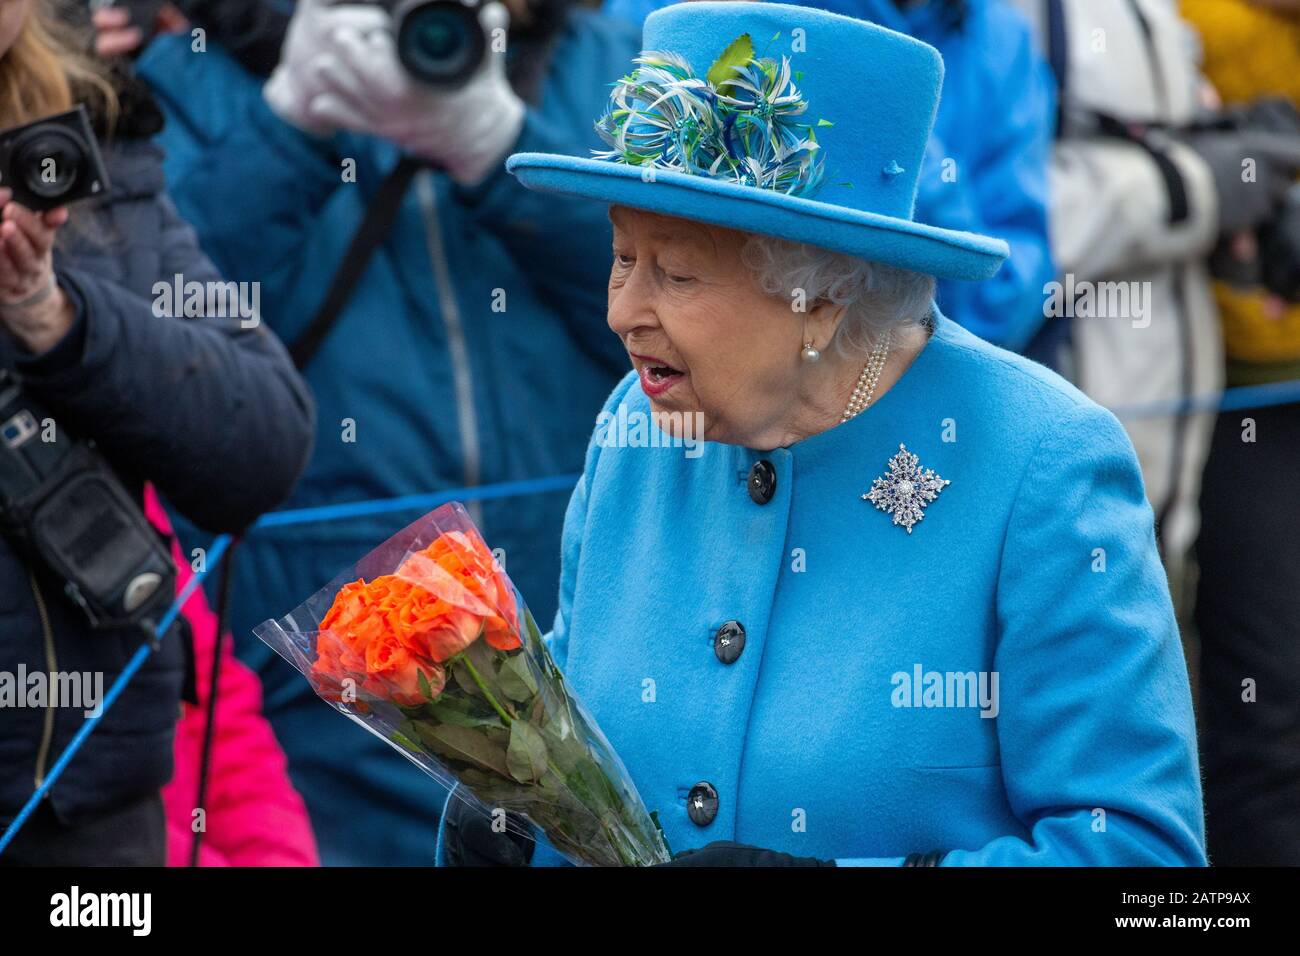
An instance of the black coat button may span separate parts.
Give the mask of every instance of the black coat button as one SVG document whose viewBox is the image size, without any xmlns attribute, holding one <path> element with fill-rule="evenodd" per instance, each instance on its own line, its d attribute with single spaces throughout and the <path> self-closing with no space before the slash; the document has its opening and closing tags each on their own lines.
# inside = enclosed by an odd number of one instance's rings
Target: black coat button
<svg viewBox="0 0 1300 956">
<path fill-rule="evenodd" d="M 767 460 L 760 460 L 753 465 L 750 471 L 748 482 L 748 492 L 752 500 L 757 504 L 764 505 L 771 501 L 776 491 L 777 475 L 774 466 Z"/>
<path fill-rule="evenodd" d="M 719 805 L 718 791 L 709 782 L 701 781 L 691 788 L 688 794 L 687 803 L 688 814 L 693 823 L 701 827 L 708 826 L 716 817 Z"/>
<path fill-rule="evenodd" d="M 714 636 L 713 643 L 715 654 L 719 661 L 728 665 L 733 664 L 741 655 L 744 649 L 746 641 L 746 630 L 740 622 L 733 620 L 729 620 L 719 627 Z"/>
</svg>

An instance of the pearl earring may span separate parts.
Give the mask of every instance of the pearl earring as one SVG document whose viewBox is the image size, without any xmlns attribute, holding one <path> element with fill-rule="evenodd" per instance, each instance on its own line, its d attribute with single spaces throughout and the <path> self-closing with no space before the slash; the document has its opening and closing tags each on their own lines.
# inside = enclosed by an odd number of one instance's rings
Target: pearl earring
<svg viewBox="0 0 1300 956">
<path fill-rule="evenodd" d="M 801 352 L 801 357 L 804 362 L 811 363 L 815 363 L 820 359 L 821 355 L 820 351 L 813 346 L 811 342 L 807 342 L 804 346 Z"/>
</svg>

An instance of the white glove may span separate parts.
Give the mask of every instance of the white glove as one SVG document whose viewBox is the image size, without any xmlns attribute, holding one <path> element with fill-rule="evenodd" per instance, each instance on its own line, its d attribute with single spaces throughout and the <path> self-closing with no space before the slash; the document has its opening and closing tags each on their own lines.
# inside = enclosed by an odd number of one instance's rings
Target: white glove
<svg viewBox="0 0 1300 956">
<path fill-rule="evenodd" d="M 309 120 L 318 126 L 342 128 L 385 138 L 411 153 L 444 167 L 458 183 L 475 185 L 495 169 L 517 140 L 526 109 L 506 78 L 504 50 L 493 50 L 509 23 L 509 13 L 503 4 L 495 1 L 481 8 L 480 21 L 489 41 L 483 64 L 465 85 L 453 91 L 441 91 L 410 76 L 400 62 L 392 30 L 361 32 L 349 26 L 337 31 L 331 54 L 319 62 L 318 71 L 324 88 L 313 95 L 306 110 Z"/>
<path fill-rule="evenodd" d="M 314 134 L 327 135 L 336 130 L 329 124 L 312 120 L 308 112 L 310 102 L 326 88 L 323 74 L 327 71 L 337 72 L 338 57 L 337 44 L 341 38 L 391 30 L 391 17 L 380 6 L 349 3 L 332 5 L 328 0 L 297 0 L 281 51 L 281 59 L 263 88 L 263 96 L 273 111 L 287 123 Z"/>
</svg>

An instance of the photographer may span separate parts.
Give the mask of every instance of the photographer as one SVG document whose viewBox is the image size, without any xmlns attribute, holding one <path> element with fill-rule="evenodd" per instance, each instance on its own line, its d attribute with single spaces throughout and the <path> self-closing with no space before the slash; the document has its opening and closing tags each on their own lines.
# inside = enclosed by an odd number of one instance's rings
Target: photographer
<svg viewBox="0 0 1300 956">
<path fill-rule="evenodd" d="M 106 6 L 91 0 L 93 24 L 96 30 L 95 52 L 102 57 L 137 55 L 153 34 L 179 31 L 191 24 L 203 28 L 210 39 L 251 72 L 261 75 L 269 74 L 279 61 L 281 48 L 290 14 L 273 0 L 173 0 L 119 0 Z"/>
<path fill-rule="evenodd" d="M 219 266 L 231 278 L 262 280 L 263 304 L 285 342 L 300 343 L 341 269 L 362 270 L 342 310 L 304 369 L 321 407 L 315 457 L 291 505 L 311 507 L 574 474 L 581 468 L 590 425 L 627 361 L 605 330 L 604 274 L 612 238 L 607 213 L 596 205 L 527 191 L 502 167 L 511 150 L 584 150 L 600 144 L 591 124 L 605 106 L 607 78 L 625 70 L 640 48 L 637 28 L 562 0 L 511 1 L 508 22 L 499 5 L 472 8 L 483 18 L 472 32 L 490 43 L 478 67 L 455 90 L 417 81 L 395 52 L 395 3 L 335 4 L 304 0 L 295 9 L 274 76 L 265 86 L 207 31 L 207 51 L 196 54 L 191 33 L 155 38 L 137 63 L 167 114 L 168 179 L 178 204 Z M 307 801 L 324 864 L 431 864 L 443 796 L 436 784 L 362 729 L 345 722 L 322 723 L 318 700 L 300 675 L 250 635 L 254 626 L 281 613 L 416 516 L 405 513 L 344 515 L 309 525 L 261 529 L 241 547 L 230 611 L 238 654 L 262 677 L 267 714 L 287 755 L 294 783 Z M 470 503 L 475 518 L 542 621 L 554 614 L 567 487 L 539 494 Z M 370 221 L 402 156 L 424 165 L 411 179 L 373 256 L 361 264 L 348 247 L 361 224 Z M 343 762 L 374 769 L 363 776 L 338 773 Z"/>
<path fill-rule="evenodd" d="M 1196 619 L 1201 643 L 1200 702 L 1209 852 L 1213 861 L 1226 865 L 1300 866 L 1300 666 L 1300 510 L 1295 501 L 1300 482 L 1300 403 L 1226 411 L 1218 415 L 1203 486 Z M 1229 386 L 1300 380 L 1300 195 L 1292 175 L 1278 177 L 1267 222 L 1234 240 L 1224 254 L 1216 257 L 1220 279 L 1214 290 L 1222 314 Z M 1300 0 L 1184 0 L 1182 10 L 1202 34 L 1206 73 L 1232 114 L 1295 133 L 1300 115 Z"/>
<path fill-rule="evenodd" d="M 1073 338 L 1067 363 L 1075 384 L 1096 402 L 1119 410 L 1213 397 L 1223 386 L 1223 344 L 1206 261 L 1220 237 L 1256 227 L 1271 216 L 1279 184 L 1294 174 L 1297 149 L 1245 130 L 1207 129 L 1202 125 L 1204 88 L 1188 26 L 1172 0 L 1014 0 L 1034 23 L 1040 44 L 1058 76 L 1061 118 L 1051 169 L 1053 251 L 1062 274 L 1060 288 L 1076 292 L 1075 300 L 1045 301 L 1045 309 L 1060 306 Z M 1198 499 L 1213 426 L 1213 414 L 1199 409 L 1189 413 L 1121 417 L 1138 454 L 1164 562 L 1180 617 L 1188 610 L 1189 558 L 1199 525 Z M 1258 177 L 1245 177 L 1241 162 L 1254 157 Z"/>
<path fill-rule="evenodd" d="M 159 304 L 154 284 L 177 277 L 206 286 L 221 280 L 164 193 L 159 150 L 143 137 L 152 125 L 135 96 L 122 97 L 101 68 L 75 51 L 86 47 L 59 22 L 49 0 L 9 0 L 0 6 L 0 130 L 23 126 L 85 104 L 103 147 L 110 189 L 73 208 L 34 212 L 13 199 L 25 170 L 0 169 L 13 188 L 0 189 L 0 359 L 27 399 L 52 413 L 59 441 L 89 440 L 136 507 L 147 479 L 182 513 L 208 531 L 239 531 L 288 494 L 310 451 L 312 403 L 282 347 L 254 314 L 219 318 Z M 172 775 L 172 734 L 190 665 L 186 635 L 175 625 L 158 645 L 2 856 L 2 864 L 163 864 L 165 831 L 160 789 Z M 65 592 L 65 580 L 8 537 L 0 546 L 0 671 L 101 676 L 108 687 L 145 640 L 140 627 L 97 628 Z M 88 711 L 48 699 L 42 708 L 17 704 L 0 715 L 0 827 L 8 825 L 79 731 Z"/>
</svg>

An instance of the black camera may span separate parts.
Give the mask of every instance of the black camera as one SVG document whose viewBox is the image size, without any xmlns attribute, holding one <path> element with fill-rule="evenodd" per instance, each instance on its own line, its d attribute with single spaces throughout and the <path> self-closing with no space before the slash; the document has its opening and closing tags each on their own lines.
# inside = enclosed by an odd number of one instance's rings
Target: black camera
<svg viewBox="0 0 1300 956">
<path fill-rule="evenodd" d="M 109 178 L 84 106 L 78 105 L 75 109 L 0 132 L 0 185 L 13 190 L 13 201 L 34 211 L 45 211 L 79 200 L 100 196 L 109 189 Z"/>
<path fill-rule="evenodd" d="M 1217 278 L 1241 287 L 1263 286 L 1267 291 L 1292 304 L 1300 304 L 1300 183 L 1288 190 L 1280 207 L 1270 220 L 1257 231 L 1258 257 L 1252 261 L 1238 260 L 1229 239 L 1222 239 L 1210 257 L 1210 271 Z M 1249 130 L 1285 136 L 1300 136 L 1300 112 L 1290 100 L 1280 97 L 1263 97 L 1249 103 L 1230 106 L 1208 119 L 1193 125 L 1194 129 L 1223 130 Z"/>
<path fill-rule="evenodd" d="M 463 85 L 479 68 L 487 53 L 489 40 L 480 21 L 480 13 L 485 0 L 381 0 L 393 18 L 398 54 L 403 66 L 412 76 L 432 86 L 454 88 Z"/>
<path fill-rule="evenodd" d="M 141 31 L 143 42 L 137 53 L 143 50 L 145 44 L 154 37 L 160 12 L 166 4 L 166 0 L 89 0 L 88 7 L 92 13 L 102 8 L 115 7 L 127 10 L 131 26 Z"/>
<path fill-rule="evenodd" d="M 141 509 L 92 442 L 74 439 L 56 426 L 50 413 L 31 397 L 8 370 L 0 369 L 0 529 L 16 550 L 30 560 L 40 562 L 64 582 L 64 592 L 83 612 L 96 630 L 137 626 L 150 631 L 174 595 L 175 571 L 171 557 Z"/>
</svg>

